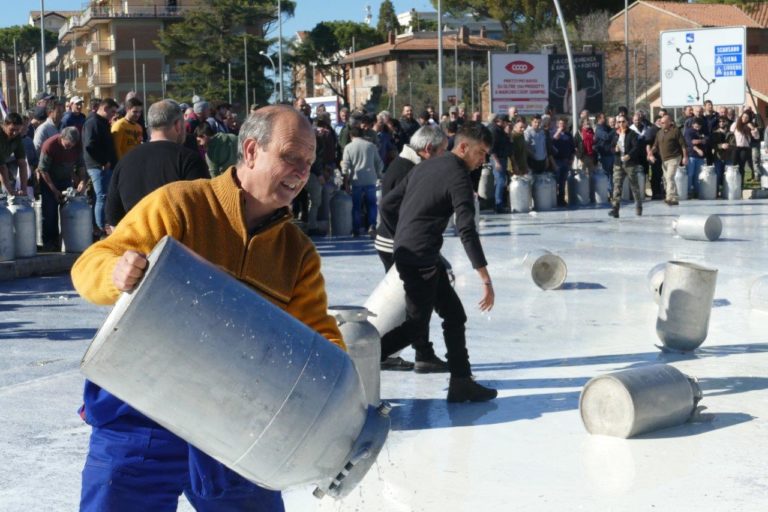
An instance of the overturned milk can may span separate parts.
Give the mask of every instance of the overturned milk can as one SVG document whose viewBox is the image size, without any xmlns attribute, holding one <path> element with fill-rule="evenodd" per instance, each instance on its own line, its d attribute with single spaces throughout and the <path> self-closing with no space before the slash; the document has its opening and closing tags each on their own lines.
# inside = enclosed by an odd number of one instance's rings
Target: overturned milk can
<svg viewBox="0 0 768 512">
<path fill-rule="evenodd" d="M 567 267 L 563 259 L 547 250 L 540 249 L 528 252 L 524 257 L 523 264 L 531 276 L 535 284 L 543 290 L 550 290 L 559 288 L 565 281 L 567 274 Z"/>
<path fill-rule="evenodd" d="M 361 480 L 375 460 L 387 436 L 390 423 L 387 403 L 378 409 L 368 405 L 353 362 L 347 354 L 237 280 L 167 236 L 150 252 L 148 269 L 137 288 L 121 296 L 84 355 L 81 367 L 86 377 L 249 480 L 271 489 L 283 489 L 295 485 L 317 483 L 316 495 L 344 496 Z"/>
<path fill-rule="evenodd" d="M 651 292 L 653 299 L 656 304 L 659 304 L 663 288 L 664 274 L 666 268 L 667 262 L 663 262 L 656 265 L 648 272 L 647 277 L 649 291 Z"/>
<path fill-rule="evenodd" d="M 714 241 L 718 239 L 722 233 L 722 222 L 717 215 L 682 215 L 673 221 L 672 227 L 674 232 L 682 238 L 689 240 L 708 241 Z"/>
<path fill-rule="evenodd" d="M 751 285 L 749 294 L 750 302 L 752 308 L 768 312 L 768 275 L 764 275 L 756 279 Z"/>
<path fill-rule="evenodd" d="M 589 433 L 623 438 L 627 438 L 682 424 L 692 418 L 702 397 L 702 393 L 695 379 L 687 376 L 672 366 L 661 364 L 655 364 L 616 372 L 592 378 L 584 387 L 580 395 L 579 408 L 583 424 Z"/>
<path fill-rule="evenodd" d="M 368 404 L 377 407 L 380 402 L 380 376 L 381 340 L 378 331 L 367 319 L 373 315 L 366 307 L 337 305 L 329 307 L 328 313 L 336 319 L 347 348 L 347 352 L 354 362 L 362 383 Z"/>
<path fill-rule="evenodd" d="M 706 340 L 718 270 L 683 261 L 669 261 L 666 266 L 656 325 L 657 335 L 667 350 L 686 352 L 694 350 Z"/>
</svg>

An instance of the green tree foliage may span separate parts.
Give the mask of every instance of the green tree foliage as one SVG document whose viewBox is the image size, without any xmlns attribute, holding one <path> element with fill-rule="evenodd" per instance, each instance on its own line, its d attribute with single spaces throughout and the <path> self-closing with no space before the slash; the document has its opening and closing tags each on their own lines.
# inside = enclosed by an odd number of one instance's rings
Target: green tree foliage
<svg viewBox="0 0 768 512">
<path fill-rule="evenodd" d="M 380 5 L 376 30 L 378 31 L 382 38 L 386 38 L 390 31 L 397 33 L 401 30 L 394 7 L 391 0 L 384 0 Z"/>
<path fill-rule="evenodd" d="M 0 28 L 0 61 L 13 62 L 14 52 L 14 39 L 16 43 L 16 49 L 18 61 L 18 70 L 21 74 L 20 95 L 23 99 L 23 108 L 28 108 L 28 99 L 30 95 L 28 89 L 28 83 L 26 67 L 32 57 L 40 52 L 40 29 L 30 25 L 19 25 Z M 56 46 L 58 39 L 58 34 L 45 30 L 45 41 L 46 49 L 50 50 Z"/>
<path fill-rule="evenodd" d="M 308 37 L 294 48 L 294 63 L 319 72 L 327 86 L 337 95 L 343 98 L 344 103 L 349 103 L 345 93 L 348 76 L 348 68 L 339 64 L 351 51 L 354 43 L 355 52 L 384 42 L 381 36 L 377 30 L 363 23 L 348 21 L 328 21 L 319 23 L 313 28 Z"/>
<path fill-rule="evenodd" d="M 396 99 L 385 95 L 379 103 L 379 110 L 386 108 L 392 110 L 393 99 L 398 112 L 392 112 L 399 116 L 399 109 L 403 104 L 410 103 L 413 107 L 416 115 L 430 105 L 437 110 L 438 102 L 438 83 L 437 62 L 411 62 L 407 65 L 402 67 L 398 75 L 398 93 Z M 457 85 L 462 92 L 463 99 L 458 103 L 463 104 L 469 116 L 471 109 L 480 110 L 480 87 L 482 83 L 488 80 L 487 59 L 483 57 L 475 56 L 473 65 L 462 55 L 457 68 L 450 52 L 446 52 L 446 58 L 444 62 L 443 85 L 447 88 L 453 88 Z"/>
<path fill-rule="evenodd" d="M 277 20 L 277 0 L 210 0 L 205 7 L 187 12 L 182 21 L 173 24 L 163 31 L 155 43 L 169 60 L 181 62 L 176 69 L 181 78 L 178 82 L 168 84 L 168 95 L 180 100 L 188 100 L 194 93 L 211 100 L 228 98 L 228 68 L 231 63 L 233 98 L 244 98 L 245 69 L 244 48 L 244 37 L 248 41 L 248 55 L 249 88 L 255 89 L 254 103 L 266 103 L 273 90 L 273 85 L 262 78 L 268 61 L 258 53 L 267 49 L 270 42 L 263 37 L 245 32 L 244 27 L 262 27 L 263 33 Z M 281 7 L 283 15 L 293 16 L 295 2 L 283 0 Z"/>
</svg>

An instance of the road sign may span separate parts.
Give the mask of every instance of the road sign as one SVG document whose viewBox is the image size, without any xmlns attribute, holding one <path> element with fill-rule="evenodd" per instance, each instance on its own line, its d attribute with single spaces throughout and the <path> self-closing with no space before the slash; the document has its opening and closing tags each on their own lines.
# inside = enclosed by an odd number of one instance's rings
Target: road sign
<svg viewBox="0 0 768 512">
<path fill-rule="evenodd" d="M 700 105 L 707 100 L 711 100 L 714 104 L 729 105 L 740 105 L 745 103 L 746 75 L 746 31 L 744 27 L 729 27 L 725 28 L 690 29 L 660 32 L 660 60 L 661 102 L 663 107 L 680 107 L 690 105 Z"/>
</svg>

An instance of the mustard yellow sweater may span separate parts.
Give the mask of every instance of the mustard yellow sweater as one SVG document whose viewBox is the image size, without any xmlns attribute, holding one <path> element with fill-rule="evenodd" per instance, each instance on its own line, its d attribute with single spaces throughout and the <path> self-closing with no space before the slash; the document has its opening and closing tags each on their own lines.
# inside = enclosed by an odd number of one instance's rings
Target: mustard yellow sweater
<svg viewBox="0 0 768 512">
<path fill-rule="evenodd" d="M 113 270 L 120 256 L 128 249 L 147 254 L 163 236 L 169 235 L 251 287 L 273 303 L 345 350 L 344 342 L 334 319 L 327 314 L 327 300 L 319 255 L 310 240 L 291 222 L 288 212 L 249 236 L 246 228 L 244 212 L 244 192 L 237 186 L 232 167 L 226 172 L 212 180 L 179 181 L 169 184 L 149 194 L 124 217 L 112 235 L 88 248 L 76 262 L 72 270 L 72 279 L 77 292 L 91 302 L 103 305 L 114 304 L 120 294 L 112 280 Z"/>
</svg>

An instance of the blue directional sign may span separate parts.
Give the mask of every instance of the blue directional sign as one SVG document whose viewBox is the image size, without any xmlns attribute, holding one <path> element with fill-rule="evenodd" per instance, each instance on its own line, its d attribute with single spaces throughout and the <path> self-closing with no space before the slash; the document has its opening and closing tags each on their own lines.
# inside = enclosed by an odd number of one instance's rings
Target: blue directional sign
<svg viewBox="0 0 768 512">
<path fill-rule="evenodd" d="M 694 34 L 692 33 L 686 33 L 685 37 L 686 39 L 686 43 L 693 43 L 694 41 Z"/>
<path fill-rule="evenodd" d="M 743 46 L 740 44 L 732 45 L 720 45 L 714 47 L 715 73 L 715 77 L 732 77 L 743 76 Z"/>
</svg>

